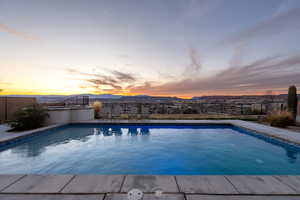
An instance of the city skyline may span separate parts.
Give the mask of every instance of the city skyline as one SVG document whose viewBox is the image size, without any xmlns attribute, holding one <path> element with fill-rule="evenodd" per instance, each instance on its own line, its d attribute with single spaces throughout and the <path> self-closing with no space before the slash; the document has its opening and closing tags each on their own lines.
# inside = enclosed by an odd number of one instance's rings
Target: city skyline
<svg viewBox="0 0 300 200">
<path fill-rule="evenodd" d="M 101 94 L 140 95 L 189 97 L 207 95 L 236 95 L 265 94 L 271 91 L 275 94 L 287 93 L 287 89 L 291 84 L 300 87 L 300 37 L 300 1 L 294 0 L 247 1 L 235 0 L 192 0 L 182 1 L 178 0 L 152 1 L 143 0 L 79 1 L 44 1 L 32 0 L 22 1 L 0 0 L 0 95 L 19 94 L 57 94 L 64 95 L 88 93 Z"/>
</svg>

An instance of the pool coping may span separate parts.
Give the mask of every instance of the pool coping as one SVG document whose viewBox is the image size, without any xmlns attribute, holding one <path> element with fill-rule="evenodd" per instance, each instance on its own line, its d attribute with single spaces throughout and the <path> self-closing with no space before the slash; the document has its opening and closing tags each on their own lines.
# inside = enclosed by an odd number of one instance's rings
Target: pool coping
<svg viewBox="0 0 300 200">
<path fill-rule="evenodd" d="M 15 140 L 25 138 L 25 137 L 37 134 L 43 131 L 49 130 L 55 128 L 63 126 L 70 124 L 71 123 L 62 123 L 60 124 L 56 124 L 43 127 L 36 129 L 26 131 L 14 132 L 10 132 L 0 133 L 0 146 Z"/>
<path fill-rule="evenodd" d="M 101 194 L 105 196 L 109 194 L 125 194 L 134 188 L 140 190 L 146 194 L 154 194 L 158 190 L 163 191 L 163 194 L 176 195 L 210 195 L 233 196 L 242 196 L 246 195 L 257 196 L 300 196 L 300 176 L 249 176 L 233 175 L 229 176 L 225 175 L 201 176 L 170 176 L 158 175 L 160 176 L 150 175 L 145 176 L 143 175 L 0 175 L 0 195 L 22 195 L 35 194 L 76 195 L 86 195 Z"/>
</svg>

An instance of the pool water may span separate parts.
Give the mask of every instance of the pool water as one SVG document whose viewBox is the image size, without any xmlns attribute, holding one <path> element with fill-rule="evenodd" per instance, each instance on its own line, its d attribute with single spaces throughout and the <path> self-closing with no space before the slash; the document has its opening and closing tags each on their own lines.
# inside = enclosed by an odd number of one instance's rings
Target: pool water
<svg viewBox="0 0 300 200">
<path fill-rule="evenodd" d="M 300 175 L 300 148 L 262 137 L 258 137 L 248 131 L 229 125 L 128 125 L 111 125 L 79 124 L 77 125 L 69 125 L 42 132 L 37 136 L 26 139 L 12 146 L 2 146 L 0 153 L 0 174 L 130 174 L 173 175 Z"/>
</svg>

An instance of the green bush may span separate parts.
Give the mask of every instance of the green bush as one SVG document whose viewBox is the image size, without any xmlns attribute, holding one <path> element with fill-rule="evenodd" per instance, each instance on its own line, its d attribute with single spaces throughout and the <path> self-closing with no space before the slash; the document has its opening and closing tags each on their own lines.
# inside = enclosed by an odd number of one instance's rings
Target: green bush
<svg viewBox="0 0 300 200">
<path fill-rule="evenodd" d="M 286 112 L 281 112 L 273 113 L 267 116 L 267 120 L 270 124 L 272 126 L 281 127 L 283 128 L 294 124 L 294 121 L 292 113 L 288 112 L 284 111 Z"/>
<path fill-rule="evenodd" d="M 10 122 L 9 123 L 12 129 L 17 131 L 28 130 L 37 128 L 42 127 L 47 117 L 49 117 L 49 116 L 46 109 L 42 106 L 38 104 L 31 104 L 16 111 L 14 115 L 15 120 L 14 120 Z"/>
</svg>

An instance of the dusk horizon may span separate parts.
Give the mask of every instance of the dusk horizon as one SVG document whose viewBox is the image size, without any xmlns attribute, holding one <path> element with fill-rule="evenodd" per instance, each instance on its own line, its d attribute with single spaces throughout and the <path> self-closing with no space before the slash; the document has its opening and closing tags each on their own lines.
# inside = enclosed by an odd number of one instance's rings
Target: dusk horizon
<svg viewBox="0 0 300 200">
<path fill-rule="evenodd" d="M 287 94 L 289 86 L 294 85 L 300 88 L 300 37 L 300 1 L 294 0 L 247 1 L 235 0 L 193 0 L 139 1 L 135 0 L 87 1 L 47 1 L 29 0 L 25 2 L 5 0 L 0 0 L 0 69 L 0 95 L 56 95 L 97 94 L 167 96 L 186 98 L 201 96 Z"/>
</svg>

